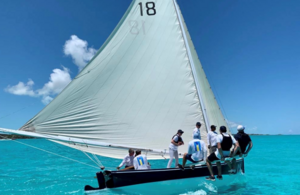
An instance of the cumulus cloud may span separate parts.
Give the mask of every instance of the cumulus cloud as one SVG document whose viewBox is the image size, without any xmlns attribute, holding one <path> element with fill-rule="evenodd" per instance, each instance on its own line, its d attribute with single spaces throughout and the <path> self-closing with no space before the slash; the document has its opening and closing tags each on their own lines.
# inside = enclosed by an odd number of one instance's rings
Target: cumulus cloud
<svg viewBox="0 0 300 195">
<path fill-rule="evenodd" d="M 36 96 L 36 95 L 32 88 L 34 84 L 34 83 L 30 78 L 27 83 L 19 82 L 17 85 L 11 86 L 10 85 L 5 88 L 5 91 L 11 93 L 11 94 L 20 95 L 25 95 L 32 96 L 32 97 Z"/>
<path fill-rule="evenodd" d="M 231 121 L 230 121 L 226 119 L 227 125 L 228 123 L 229 128 L 235 128 L 239 125 L 241 125 L 235 122 Z"/>
<path fill-rule="evenodd" d="M 63 67 L 63 69 L 54 69 L 53 71 L 50 75 L 49 81 L 45 84 L 44 85 L 42 89 L 37 90 L 38 95 L 43 96 L 54 95 L 60 93 L 66 86 L 68 84 L 71 82 L 71 78 L 69 73 L 69 69 Z"/>
<path fill-rule="evenodd" d="M 62 69 L 54 69 L 50 76 L 49 80 L 42 88 L 34 90 L 33 88 L 34 84 L 33 80 L 29 79 L 27 83 L 20 82 L 16 85 L 12 86 L 7 86 L 4 90 L 9 93 L 17 95 L 25 95 L 33 97 L 41 97 L 44 104 L 47 104 L 52 101 L 54 96 L 61 92 L 71 81 L 70 72 L 68 68 L 62 67 Z M 63 47 L 64 49 L 64 54 L 72 57 L 74 64 L 81 70 L 92 58 L 96 53 L 98 51 L 91 47 L 88 48 L 88 42 L 77 37 L 76 35 L 72 35 L 69 40 L 66 41 Z"/>
<path fill-rule="evenodd" d="M 88 48 L 88 42 L 79 38 L 75 35 L 72 35 L 70 39 L 65 42 L 64 49 L 64 54 L 68 56 L 71 56 L 75 65 L 77 65 L 80 71 L 89 61 L 90 61 L 95 54 L 96 54 L 97 50 L 93 48 L 92 47 Z"/>
<path fill-rule="evenodd" d="M 34 82 L 30 79 L 25 85 L 23 82 L 19 82 L 17 85 L 13 86 L 9 86 L 4 90 L 6 91 L 13 94 L 18 95 L 27 95 L 33 97 L 42 97 L 42 101 L 45 105 L 52 101 L 53 98 L 51 96 L 55 95 L 61 92 L 71 81 L 70 72 L 69 74 L 69 69 L 62 67 L 62 69 L 54 69 L 50 76 L 49 80 L 41 89 L 33 90 L 33 88 Z"/>
</svg>

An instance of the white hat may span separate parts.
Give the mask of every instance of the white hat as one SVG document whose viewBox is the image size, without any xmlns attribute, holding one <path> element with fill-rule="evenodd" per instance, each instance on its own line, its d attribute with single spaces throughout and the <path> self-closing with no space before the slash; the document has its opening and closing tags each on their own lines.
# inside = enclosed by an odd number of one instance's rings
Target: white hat
<svg viewBox="0 0 300 195">
<path fill-rule="evenodd" d="M 237 128 L 238 131 L 242 131 L 246 128 L 242 125 L 238 125 Z"/>
</svg>

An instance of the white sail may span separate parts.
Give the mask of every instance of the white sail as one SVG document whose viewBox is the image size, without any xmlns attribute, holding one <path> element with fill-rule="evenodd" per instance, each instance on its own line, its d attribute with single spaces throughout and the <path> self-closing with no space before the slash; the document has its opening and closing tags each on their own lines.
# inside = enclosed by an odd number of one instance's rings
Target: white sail
<svg viewBox="0 0 300 195">
<path fill-rule="evenodd" d="M 182 15 L 180 11 L 179 10 L 181 19 L 183 22 L 183 28 L 185 33 L 187 37 L 187 41 L 189 46 L 189 49 L 191 53 L 192 59 L 194 63 L 195 70 L 197 77 L 198 83 L 200 86 L 201 93 L 203 101 L 203 103 L 205 106 L 205 111 L 210 125 L 214 125 L 218 127 L 222 126 L 226 126 L 229 134 L 230 130 L 226 121 L 219 106 L 211 88 L 201 64 L 199 59 L 195 48 L 187 28 Z M 219 132 L 219 130 L 217 127 L 217 131 Z"/>
<path fill-rule="evenodd" d="M 183 138 L 186 143 L 192 138 L 192 132 L 197 121 L 202 122 L 201 133 L 202 139 L 206 142 L 207 124 L 222 125 L 227 125 L 211 90 L 186 27 L 183 22 L 183 18 L 174 0 L 158 0 L 151 2 L 144 0 L 132 1 L 126 13 L 110 36 L 90 62 L 60 94 L 47 106 L 39 113 L 24 125 L 20 130 L 34 132 L 45 135 L 62 136 L 120 145 L 155 149 L 162 150 L 167 150 L 172 136 L 180 129 L 184 130 Z M 67 143 L 59 142 L 62 144 L 96 154 L 116 158 L 121 158 L 127 153 L 116 148 L 99 147 L 82 145 L 71 145 Z M 179 153 L 187 152 L 187 143 L 183 147 L 179 147 Z M 148 158 L 161 158 L 156 156 L 148 155 Z"/>
</svg>

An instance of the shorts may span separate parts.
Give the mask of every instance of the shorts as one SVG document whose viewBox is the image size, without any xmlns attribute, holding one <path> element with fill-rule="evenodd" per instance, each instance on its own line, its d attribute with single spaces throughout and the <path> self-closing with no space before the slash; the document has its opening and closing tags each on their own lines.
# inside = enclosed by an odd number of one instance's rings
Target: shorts
<svg viewBox="0 0 300 195">
<path fill-rule="evenodd" d="M 208 158 L 209 161 L 212 162 L 216 160 L 221 160 L 218 158 L 217 157 L 215 154 L 216 153 L 213 153 L 209 155 Z"/>
<path fill-rule="evenodd" d="M 200 161 L 195 161 L 191 158 L 192 154 L 187 154 L 186 157 L 186 159 L 194 163 L 196 163 Z"/>
</svg>

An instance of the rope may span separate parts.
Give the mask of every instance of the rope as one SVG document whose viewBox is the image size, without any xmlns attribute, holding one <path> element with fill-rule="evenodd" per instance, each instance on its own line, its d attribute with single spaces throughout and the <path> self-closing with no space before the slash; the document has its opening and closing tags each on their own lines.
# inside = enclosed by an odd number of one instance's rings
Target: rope
<svg viewBox="0 0 300 195">
<path fill-rule="evenodd" d="M 98 167 L 84 163 L 70 158 L 54 153 L 43 149 L 32 146 L 28 144 L 23 143 L 15 140 L 11 140 L 13 141 L 23 145 L 25 145 L 32 148 L 48 153 L 50 153 L 50 154 L 58 156 L 69 160 L 72 161 L 82 164 L 98 169 L 100 168 Z M 0 135 L 0 137 L 6 138 L 5 137 Z"/>
<path fill-rule="evenodd" d="M 17 113 L 22 110 L 27 109 L 25 108 L 30 107 L 36 103 L 31 103 L 33 104 L 30 104 L 24 107 L 12 112 L 0 117 L 0 120 L 4 118 L 9 117 L 11 115 L 13 115 Z"/>
<path fill-rule="evenodd" d="M 86 152 L 82 151 L 87 157 L 99 167 L 101 168 L 101 165 L 93 160 Z"/>
<path fill-rule="evenodd" d="M 98 159 L 97 155 L 96 155 L 92 153 L 92 154 L 94 158 L 95 160 L 96 158 L 96 161 L 102 166 L 100 167 L 104 167 L 100 160 Z"/>
</svg>

